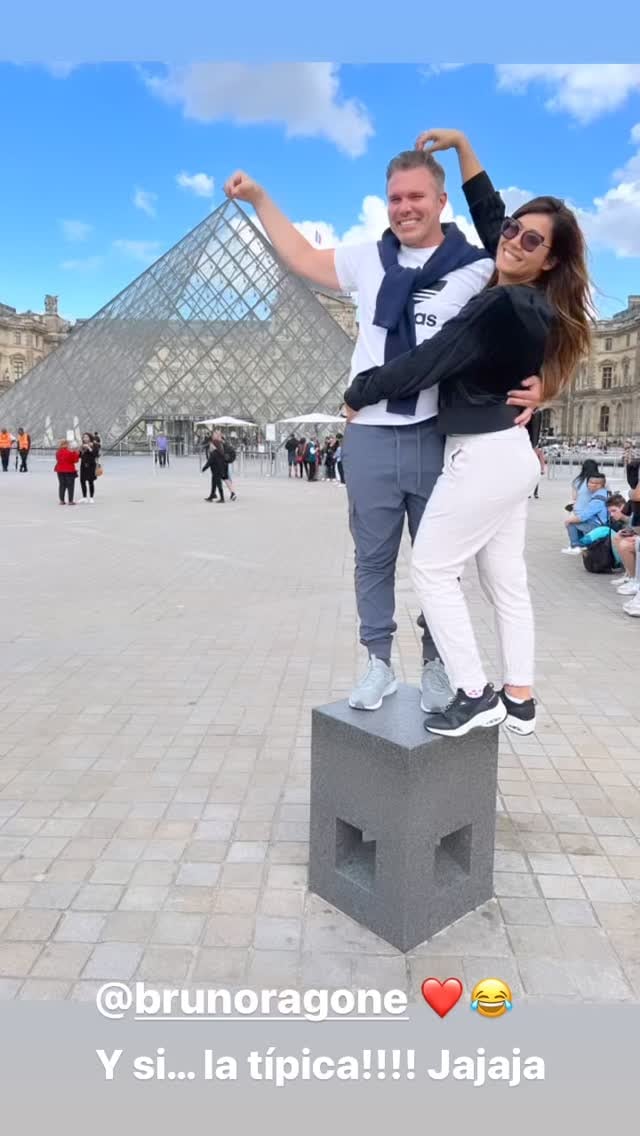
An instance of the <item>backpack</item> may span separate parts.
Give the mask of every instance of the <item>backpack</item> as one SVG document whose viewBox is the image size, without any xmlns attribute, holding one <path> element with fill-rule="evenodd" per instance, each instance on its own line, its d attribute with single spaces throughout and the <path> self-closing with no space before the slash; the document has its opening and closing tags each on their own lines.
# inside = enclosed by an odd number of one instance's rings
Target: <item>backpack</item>
<svg viewBox="0 0 640 1136">
<path fill-rule="evenodd" d="M 312 462 L 316 462 L 316 447 L 314 443 L 309 443 L 307 450 L 307 461 Z"/>
<path fill-rule="evenodd" d="M 236 459 L 236 451 L 233 446 L 225 442 L 224 447 L 224 456 L 227 464 L 232 464 Z"/>
<path fill-rule="evenodd" d="M 591 573 L 600 574 L 607 574 L 612 572 L 616 566 L 616 562 L 611 543 L 610 532 L 608 535 L 594 542 L 587 547 L 583 555 L 584 569 Z"/>
</svg>

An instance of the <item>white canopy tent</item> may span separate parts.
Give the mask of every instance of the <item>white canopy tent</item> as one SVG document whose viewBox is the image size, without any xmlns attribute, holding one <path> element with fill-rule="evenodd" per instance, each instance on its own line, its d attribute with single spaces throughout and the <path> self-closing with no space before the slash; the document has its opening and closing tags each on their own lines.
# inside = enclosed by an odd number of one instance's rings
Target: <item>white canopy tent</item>
<svg viewBox="0 0 640 1136">
<path fill-rule="evenodd" d="M 288 424 L 306 424 L 319 425 L 337 423 L 345 423 L 346 419 L 342 416 L 338 415 L 329 415 L 318 412 L 280 419 L 276 422 Z"/>
<path fill-rule="evenodd" d="M 254 427 L 258 424 L 230 416 L 222 416 L 222 417 L 206 419 L 195 423 L 195 425 L 199 425 L 212 426 L 216 425 L 223 426 L 239 426 Z"/>
</svg>

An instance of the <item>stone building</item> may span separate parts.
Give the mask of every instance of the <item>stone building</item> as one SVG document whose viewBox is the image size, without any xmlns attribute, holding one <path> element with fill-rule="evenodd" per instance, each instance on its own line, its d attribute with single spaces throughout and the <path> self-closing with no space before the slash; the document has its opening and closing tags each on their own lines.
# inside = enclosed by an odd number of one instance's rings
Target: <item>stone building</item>
<svg viewBox="0 0 640 1136">
<path fill-rule="evenodd" d="M 61 318 L 58 312 L 58 296 L 46 295 L 45 300 L 45 310 L 42 314 L 29 311 L 20 313 L 13 307 L 0 303 L 0 390 L 6 390 L 66 339 L 72 325 Z"/>
<path fill-rule="evenodd" d="M 357 315 L 357 308 L 355 302 L 349 295 L 320 288 L 312 284 L 312 290 L 324 307 L 354 342 L 358 335 Z"/>
<path fill-rule="evenodd" d="M 578 367 L 571 386 L 552 407 L 544 411 L 543 430 L 548 434 L 573 442 L 590 439 L 614 445 L 629 437 L 640 437 L 640 295 L 631 295 L 625 310 L 597 323 L 590 357 Z"/>
</svg>

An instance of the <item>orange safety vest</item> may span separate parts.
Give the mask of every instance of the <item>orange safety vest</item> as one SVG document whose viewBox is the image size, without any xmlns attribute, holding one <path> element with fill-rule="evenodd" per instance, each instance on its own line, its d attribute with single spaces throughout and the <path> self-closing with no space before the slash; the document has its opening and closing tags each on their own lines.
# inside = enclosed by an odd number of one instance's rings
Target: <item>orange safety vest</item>
<svg viewBox="0 0 640 1136">
<path fill-rule="evenodd" d="M 30 435 L 27 433 L 23 433 L 22 435 L 18 435 L 18 447 L 20 450 L 29 449 L 31 442 Z"/>
<path fill-rule="evenodd" d="M 7 432 L 2 432 L 4 433 L 0 433 L 0 449 L 5 449 L 10 448 L 14 440 L 11 434 Z"/>
</svg>

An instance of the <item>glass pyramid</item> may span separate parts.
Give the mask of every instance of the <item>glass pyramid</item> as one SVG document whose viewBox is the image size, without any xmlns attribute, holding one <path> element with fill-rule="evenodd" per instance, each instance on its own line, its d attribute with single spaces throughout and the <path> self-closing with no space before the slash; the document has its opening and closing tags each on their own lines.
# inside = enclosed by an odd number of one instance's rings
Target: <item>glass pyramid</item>
<svg viewBox="0 0 640 1136">
<path fill-rule="evenodd" d="M 105 449 L 146 436 L 146 423 L 185 423 L 208 417 L 230 415 L 263 424 L 295 414 L 338 411 L 347 382 L 353 342 L 306 284 L 283 267 L 268 241 L 236 203 L 225 202 L 88 321 L 74 330 L 67 340 L 0 398 L 0 419 L 11 429 L 20 425 L 30 432 L 34 446 L 52 446 L 70 430 L 99 430 Z"/>
</svg>

